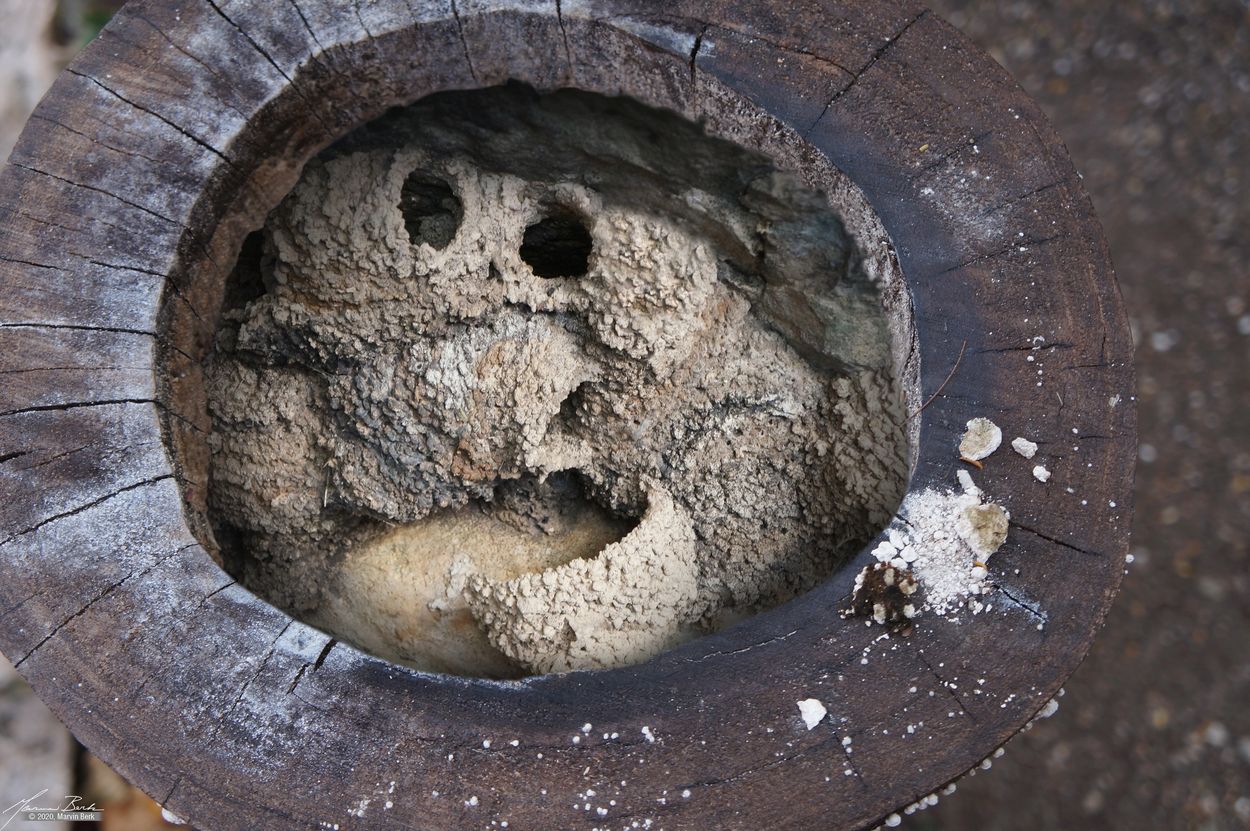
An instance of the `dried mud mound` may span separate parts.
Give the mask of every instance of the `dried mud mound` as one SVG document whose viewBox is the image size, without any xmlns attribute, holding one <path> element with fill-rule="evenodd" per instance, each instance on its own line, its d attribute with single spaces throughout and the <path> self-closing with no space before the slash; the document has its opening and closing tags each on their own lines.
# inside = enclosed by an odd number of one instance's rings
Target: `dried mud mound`
<svg viewBox="0 0 1250 831">
<path fill-rule="evenodd" d="M 499 676 L 627 664 L 798 594 L 819 582 L 888 520 L 902 495 L 906 470 L 904 420 L 879 295 L 827 200 L 751 152 L 705 135 L 695 124 L 630 102 L 568 91 L 549 95 L 510 87 L 430 98 L 360 130 L 309 164 L 298 185 L 246 248 L 234 276 L 208 378 L 213 452 L 210 508 L 216 539 L 230 569 L 273 602 L 369 649 L 425 669 Z"/>
</svg>

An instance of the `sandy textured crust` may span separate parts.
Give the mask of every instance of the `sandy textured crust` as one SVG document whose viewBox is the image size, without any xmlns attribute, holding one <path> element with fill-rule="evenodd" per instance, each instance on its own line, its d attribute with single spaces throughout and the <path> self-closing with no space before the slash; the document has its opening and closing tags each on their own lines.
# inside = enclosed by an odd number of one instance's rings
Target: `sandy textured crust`
<svg viewBox="0 0 1250 831">
<path fill-rule="evenodd" d="M 882 527 L 901 499 L 906 473 L 905 418 L 878 287 L 825 195 L 774 169 L 766 158 L 710 136 L 670 113 L 580 92 L 546 96 L 515 86 L 427 101 L 371 125 L 313 161 L 232 276 L 231 303 L 208 365 L 207 392 L 213 423 L 210 510 L 223 551 L 244 583 L 291 612 L 423 670 L 461 662 L 450 654 L 431 664 L 426 637 L 442 640 L 445 627 L 418 606 L 402 609 L 401 594 L 431 594 L 413 579 L 462 586 L 434 593 L 441 604 L 470 609 L 508 659 L 537 672 L 623 665 L 788 599 L 820 582 Z M 565 560 L 598 554 L 581 549 L 583 535 L 549 526 L 576 493 L 612 516 L 639 525 L 619 546 L 598 556 L 601 574 L 576 592 L 570 568 L 547 571 L 542 580 L 562 583 L 564 600 L 489 577 L 463 582 L 478 560 L 503 560 L 513 537 L 477 515 L 484 512 L 567 549 Z M 525 543 L 509 572 L 538 572 L 551 565 L 544 547 Z M 383 584 L 357 579 L 355 572 L 379 573 L 372 541 L 380 535 L 396 574 Z M 374 636 L 356 639 L 363 618 L 376 619 L 381 604 L 392 618 L 389 629 L 369 623 Z M 420 567 L 398 542 L 403 535 L 442 568 Z M 424 543 L 431 521 L 452 553 Z M 686 527 L 676 538 L 664 524 L 677 512 Z M 654 615 L 644 649 L 637 633 L 647 615 Z"/>
</svg>

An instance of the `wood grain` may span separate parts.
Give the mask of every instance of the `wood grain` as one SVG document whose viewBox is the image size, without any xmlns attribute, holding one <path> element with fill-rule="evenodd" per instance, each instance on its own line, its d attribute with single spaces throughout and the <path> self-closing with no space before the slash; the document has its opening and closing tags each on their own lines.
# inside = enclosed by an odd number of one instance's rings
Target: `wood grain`
<svg viewBox="0 0 1250 831">
<path fill-rule="evenodd" d="M 1126 548 L 1135 436 L 1130 338 L 1099 225 L 1058 136 L 1002 69 L 924 7 L 910 2 L 728 2 L 320 0 L 134 0 L 55 84 L 0 175 L 0 555 L 0 647 L 90 749 L 192 824 L 210 829 L 555 828 L 775 829 L 864 828 L 961 775 L 1009 738 L 1046 703 L 1083 657 L 1119 585 Z M 497 683 L 416 673 L 357 652 L 291 619 L 232 582 L 197 540 L 209 461 L 200 374 L 230 263 L 313 154 L 364 121 L 435 91 L 495 84 L 510 78 L 545 89 L 569 85 L 674 109 L 794 165 L 821 153 L 854 179 L 884 221 L 913 297 L 924 400 L 944 381 L 963 340 L 968 346 L 959 370 L 923 414 L 912 490 L 953 480 L 959 432 L 973 415 L 1042 441 L 1059 486 L 1040 487 L 1025 465 L 989 465 L 980 481 L 1012 511 L 1012 536 L 996 556 L 994 609 L 961 626 L 924 618 L 906 640 L 838 616 L 866 553 L 827 583 L 789 604 L 632 668 Z M 794 702 L 820 698 L 831 717 L 806 731 Z M 1045 381 L 1023 357 L 1044 338 Z"/>
</svg>

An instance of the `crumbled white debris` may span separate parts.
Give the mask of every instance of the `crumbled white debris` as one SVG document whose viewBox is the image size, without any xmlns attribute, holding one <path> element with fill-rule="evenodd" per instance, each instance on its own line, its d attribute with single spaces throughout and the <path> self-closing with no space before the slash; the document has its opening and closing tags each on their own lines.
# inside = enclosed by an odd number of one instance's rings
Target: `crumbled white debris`
<svg viewBox="0 0 1250 831">
<path fill-rule="evenodd" d="M 798 709 L 807 729 L 809 731 L 817 726 L 827 716 L 827 709 L 820 701 L 814 698 L 809 698 L 797 702 Z"/>
<path fill-rule="evenodd" d="M 649 726 L 644 726 L 640 729 L 642 734 L 648 743 L 654 743 L 656 740 L 655 736 L 652 730 Z"/>
<path fill-rule="evenodd" d="M 1011 446 L 1017 453 L 1026 459 L 1032 459 L 1038 450 L 1038 444 L 1022 437 L 1017 437 L 1012 442 Z"/>
<path fill-rule="evenodd" d="M 1050 479 L 1051 475 L 1050 471 L 1045 467 L 1041 465 L 1038 465 L 1033 468 L 1033 476 L 1040 482 L 1045 483 Z"/>
<path fill-rule="evenodd" d="M 173 825 L 181 825 L 185 824 L 185 821 L 175 814 L 162 806 L 161 815 L 162 819 L 166 822 Z"/>
<path fill-rule="evenodd" d="M 979 417 L 966 422 L 966 429 L 959 446 L 959 451 L 962 458 L 972 461 L 978 461 L 987 457 L 997 450 L 1002 440 L 1002 430 L 991 421 L 985 418 Z"/>
<path fill-rule="evenodd" d="M 956 472 L 963 492 L 958 494 L 933 488 L 908 496 L 900 510 L 901 517 L 890 531 L 898 531 L 897 538 L 879 544 L 874 551 L 877 560 L 895 567 L 910 569 L 919 582 L 923 593 L 923 609 L 931 609 L 941 616 L 956 612 L 967 600 L 986 592 L 987 562 L 1007 538 L 1009 514 L 1003 507 L 987 500 L 965 469 Z M 905 560 L 901 552 L 911 548 L 911 562 Z"/>
</svg>

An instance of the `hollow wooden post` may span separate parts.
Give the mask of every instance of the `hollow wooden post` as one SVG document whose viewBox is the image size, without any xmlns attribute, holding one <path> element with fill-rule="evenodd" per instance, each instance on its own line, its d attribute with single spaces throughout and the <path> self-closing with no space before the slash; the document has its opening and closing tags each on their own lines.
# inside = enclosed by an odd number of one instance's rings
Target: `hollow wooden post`
<svg viewBox="0 0 1250 831">
<path fill-rule="evenodd" d="M 1135 440 L 1131 343 L 1102 233 L 1062 144 L 1038 109 L 993 61 L 919 3 L 903 0 L 787 4 L 632 0 L 187 0 L 134 0 L 61 77 L 29 123 L 0 179 L 0 647 L 87 747 L 174 812 L 204 829 L 419 828 L 861 829 L 945 785 L 989 755 L 1041 709 L 1081 660 L 1118 587 L 1126 554 Z M 839 615 L 867 551 L 827 583 L 791 603 L 636 667 L 498 683 L 416 673 L 341 645 L 254 597 L 213 563 L 197 540 L 208 460 L 199 365 L 213 332 L 225 277 L 246 235 L 288 191 L 309 157 L 367 119 L 436 91 L 495 85 L 511 78 L 545 89 L 571 86 L 672 108 L 750 146 L 769 145 L 795 166 L 819 153 L 851 177 L 883 220 L 912 296 L 921 400 L 946 386 L 917 417 L 919 444 L 911 491 L 953 479 L 963 424 L 976 415 L 1029 430 L 1055 458 L 1055 480 L 1043 488 L 1024 465 L 989 466 L 979 479 L 1012 513 L 1011 537 L 995 558 L 992 609 L 961 626 L 923 617 L 906 640 Z M 830 713 L 819 729 L 806 730 L 795 701 L 818 698 Z M 1024 356 L 1041 344 L 1047 361 L 1045 385 Z"/>
</svg>

